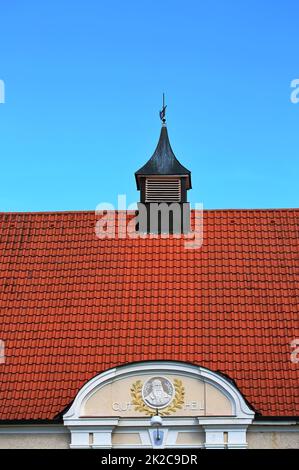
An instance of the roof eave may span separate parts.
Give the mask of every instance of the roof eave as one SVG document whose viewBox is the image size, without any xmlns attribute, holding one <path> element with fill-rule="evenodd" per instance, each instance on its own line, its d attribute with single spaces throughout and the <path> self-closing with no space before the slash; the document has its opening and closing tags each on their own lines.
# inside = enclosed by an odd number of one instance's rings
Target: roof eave
<svg viewBox="0 0 299 470">
<path fill-rule="evenodd" d="M 188 173 L 190 174 L 172 174 L 174 175 L 168 174 L 164 174 L 166 175 L 160 174 L 147 174 L 139 173 L 138 171 L 134 173 L 136 174 L 135 175 L 137 190 L 140 190 L 140 180 L 141 178 L 154 177 L 174 177 L 187 178 L 188 184 L 186 188 L 187 190 L 192 189 L 191 174 L 191 172 Z"/>
</svg>

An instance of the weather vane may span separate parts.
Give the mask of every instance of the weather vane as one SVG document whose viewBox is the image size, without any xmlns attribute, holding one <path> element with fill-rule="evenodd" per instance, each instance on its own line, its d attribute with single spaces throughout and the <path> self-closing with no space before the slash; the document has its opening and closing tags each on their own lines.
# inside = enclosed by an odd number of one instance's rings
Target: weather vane
<svg viewBox="0 0 299 470">
<path fill-rule="evenodd" d="M 163 103 L 162 110 L 159 112 L 160 118 L 164 124 L 166 122 L 166 118 L 165 117 L 167 105 L 165 105 L 165 96 L 163 92 Z"/>
</svg>

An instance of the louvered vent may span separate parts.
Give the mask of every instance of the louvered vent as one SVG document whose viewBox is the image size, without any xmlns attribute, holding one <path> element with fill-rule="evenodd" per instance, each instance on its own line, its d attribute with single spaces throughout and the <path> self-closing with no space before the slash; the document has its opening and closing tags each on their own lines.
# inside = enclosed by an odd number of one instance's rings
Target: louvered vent
<svg viewBox="0 0 299 470">
<path fill-rule="evenodd" d="M 145 186 L 145 202 L 181 202 L 181 183 L 180 179 L 176 178 L 147 178 Z"/>
</svg>

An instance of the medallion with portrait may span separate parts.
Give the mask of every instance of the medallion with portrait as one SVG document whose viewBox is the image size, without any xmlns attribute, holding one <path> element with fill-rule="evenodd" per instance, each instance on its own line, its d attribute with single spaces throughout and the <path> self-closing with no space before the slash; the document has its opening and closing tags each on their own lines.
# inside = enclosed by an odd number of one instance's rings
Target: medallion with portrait
<svg viewBox="0 0 299 470">
<path fill-rule="evenodd" d="M 142 396 L 144 403 L 150 407 L 159 409 L 164 408 L 170 404 L 174 397 L 175 393 L 175 389 L 171 381 L 165 377 L 157 376 L 149 379 L 145 382 L 142 388 Z"/>
</svg>

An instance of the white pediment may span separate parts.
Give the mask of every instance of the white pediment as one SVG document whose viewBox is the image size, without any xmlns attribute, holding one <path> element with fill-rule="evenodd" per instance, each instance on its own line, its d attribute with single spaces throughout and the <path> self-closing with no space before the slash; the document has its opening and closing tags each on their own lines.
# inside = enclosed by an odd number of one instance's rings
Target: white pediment
<svg viewBox="0 0 299 470">
<path fill-rule="evenodd" d="M 130 429 L 134 435 L 138 434 L 138 439 L 142 441 L 142 435 L 150 425 L 150 418 L 158 412 L 162 417 L 165 427 L 165 436 L 171 435 L 169 429 L 176 427 L 189 432 L 192 426 L 196 425 L 196 431 L 198 436 L 212 426 L 218 437 L 220 432 L 223 438 L 225 432 L 220 425 L 246 427 L 252 421 L 254 414 L 239 391 L 231 381 L 223 375 L 201 367 L 179 362 L 154 361 L 136 363 L 118 367 L 99 374 L 84 385 L 77 395 L 71 407 L 64 415 L 64 424 L 73 429 L 78 439 L 80 428 L 85 427 L 85 445 L 87 440 L 86 429 L 90 426 L 96 427 L 101 434 L 100 441 L 105 443 L 104 447 L 112 447 L 112 435 L 114 431 L 114 441 L 119 442 L 120 438 L 117 434 L 120 428 L 128 433 Z M 222 428 L 218 432 L 214 426 Z M 140 428 L 140 432 L 136 432 L 136 426 Z M 179 439 L 183 443 L 183 436 Z"/>
</svg>

